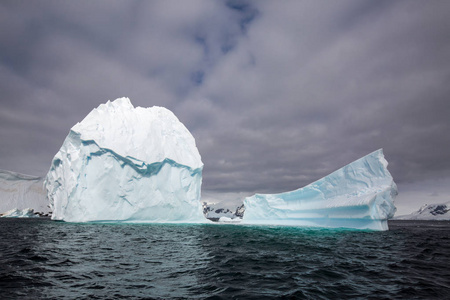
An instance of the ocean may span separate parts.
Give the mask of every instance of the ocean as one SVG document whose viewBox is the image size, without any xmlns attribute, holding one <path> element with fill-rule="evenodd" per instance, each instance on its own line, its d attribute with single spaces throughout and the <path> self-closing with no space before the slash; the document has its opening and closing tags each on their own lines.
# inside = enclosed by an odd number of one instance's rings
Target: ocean
<svg viewBox="0 0 450 300">
<path fill-rule="evenodd" d="M 390 221 L 390 230 L 385 232 L 272 226 L 260 226 L 205 224 L 77 224 L 40 219 L 0 219 L 0 299 L 241 299 L 450 299 L 450 221 Z"/>
</svg>

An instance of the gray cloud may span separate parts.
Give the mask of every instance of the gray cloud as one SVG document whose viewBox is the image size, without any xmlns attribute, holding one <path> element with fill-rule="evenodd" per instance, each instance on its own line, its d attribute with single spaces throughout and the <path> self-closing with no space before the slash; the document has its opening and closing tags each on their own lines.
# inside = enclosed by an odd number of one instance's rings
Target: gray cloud
<svg viewBox="0 0 450 300">
<path fill-rule="evenodd" d="M 449 182 L 450 106 L 448 101 L 450 70 L 449 4 L 441 1 L 342 1 L 327 4 L 314 1 L 150 1 L 82 1 L 72 2 L 50 1 L 3 1 L 0 5 L 0 37 L 1 44 L 0 85 L 2 96 L 0 103 L 0 168 L 38 175 L 44 174 L 70 128 L 92 109 L 107 100 L 127 96 L 138 106 L 162 105 L 170 108 L 193 133 L 204 162 L 203 190 L 207 193 L 223 193 L 281 192 L 305 185 L 378 148 L 384 148 L 391 172 L 400 186 L 410 187 L 435 178 Z"/>
</svg>

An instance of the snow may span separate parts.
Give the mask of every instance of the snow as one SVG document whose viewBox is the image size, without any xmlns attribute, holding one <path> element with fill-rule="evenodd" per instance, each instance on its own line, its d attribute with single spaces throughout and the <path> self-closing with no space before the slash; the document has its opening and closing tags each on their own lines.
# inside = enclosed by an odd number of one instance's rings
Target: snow
<svg viewBox="0 0 450 300">
<path fill-rule="evenodd" d="M 50 210 L 43 185 L 43 178 L 4 170 L 0 170 L 0 214 L 15 208 L 21 210 L 27 208 L 32 208 L 36 211 L 44 213 L 48 213 Z"/>
<path fill-rule="evenodd" d="M 242 221 L 241 220 L 240 218 L 231 218 L 224 216 L 223 216 L 219 218 L 218 222 L 221 223 L 231 223 L 238 224 Z"/>
<path fill-rule="evenodd" d="M 52 219 L 76 222 L 99 221 L 150 222 L 201 222 L 205 220 L 200 201 L 200 194 L 203 164 L 193 136 L 171 111 L 162 107 L 134 108 L 128 98 L 122 98 L 102 104 L 87 115 L 84 120 L 73 126 L 59 151 L 54 157 L 44 185 L 53 211 Z"/>
<path fill-rule="evenodd" d="M 34 218 L 39 217 L 39 216 L 35 214 L 33 209 L 29 208 L 21 209 L 14 208 L 16 209 L 12 209 L 2 214 L 0 217 L 7 218 Z"/>
<path fill-rule="evenodd" d="M 361 229 L 388 230 L 387 219 L 392 218 L 395 212 L 394 199 L 397 194 L 397 188 L 390 173 L 387 169 L 388 164 L 384 157 L 382 148 L 366 156 L 355 161 L 323 178 L 316 181 L 302 188 L 289 192 L 277 194 L 256 194 L 244 200 L 245 211 L 242 223 L 251 224 L 258 224 L 333 227 L 341 227 Z"/>
<path fill-rule="evenodd" d="M 450 200 L 449 202 L 436 204 L 424 204 L 419 210 L 408 215 L 404 215 L 395 217 L 395 219 L 400 220 L 450 220 Z"/>
</svg>

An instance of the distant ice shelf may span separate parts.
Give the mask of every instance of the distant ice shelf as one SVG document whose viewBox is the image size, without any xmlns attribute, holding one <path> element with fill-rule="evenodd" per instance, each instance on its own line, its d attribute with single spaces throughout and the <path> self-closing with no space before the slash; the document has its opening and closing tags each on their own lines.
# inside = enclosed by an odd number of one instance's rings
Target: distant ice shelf
<svg viewBox="0 0 450 300">
<path fill-rule="evenodd" d="M 256 194 L 244 200 L 245 212 L 242 223 L 249 224 L 264 224 L 302 226 L 337 227 L 378 230 L 388 230 L 387 220 L 393 217 L 396 210 L 394 203 L 394 199 L 398 193 L 397 188 L 390 173 L 387 169 L 388 164 L 384 157 L 382 148 L 347 165 L 325 177 L 302 188 L 289 192 L 274 194 Z"/>
<path fill-rule="evenodd" d="M 45 214 L 49 212 L 48 202 L 43 185 L 44 179 L 40 177 L 22 174 L 5 170 L 0 170 L 0 213 L 4 213 L 13 209 L 17 209 L 22 210 L 27 208 L 31 208 L 35 211 Z"/>
<path fill-rule="evenodd" d="M 128 98 L 121 98 L 112 102 L 108 101 L 92 111 L 83 120 L 72 127 L 59 152 L 55 155 L 45 181 L 45 186 L 51 207 L 53 211 L 52 219 L 75 222 L 205 222 L 200 197 L 203 164 L 193 136 L 171 111 L 163 107 L 135 108 Z"/>
</svg>

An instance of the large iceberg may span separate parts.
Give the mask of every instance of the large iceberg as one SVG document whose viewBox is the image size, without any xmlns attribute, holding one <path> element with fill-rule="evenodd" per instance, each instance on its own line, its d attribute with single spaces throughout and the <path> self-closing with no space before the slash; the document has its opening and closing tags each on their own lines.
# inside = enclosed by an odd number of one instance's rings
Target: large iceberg
<svg viewBox="0 0 450 300">
<path fill-rule="evenodd" d="M 162 107 L 141 108 L 133 106 L 128 98 L 121 98 L 112 102 L 108 101 L 92 111 L 83 120 L 72 127 L 59 152 L 55 155 L 45 181 L 45 186 L 51 207 L 53 211 L 52 219 L 76 222 L 101 221 L 154 222 L 205 222 L 200 201 L 200 194 L 203 164 L 193 136 L 171 111 Z"/>
<path fill-rule="evenodd" d="M 22 210 L 28 208 L 32 208 L 36 211 L 45 214 L 49 212 L 48 201 L 43 186 L 44 179 L 40 177 L 22 174 L 5 170 L 0 170 L 0 213 L 4 213 L 13 209 L 17 209 Z"/>
<path fill-rule="evenodd" d="M 390 173 L 387 169 L 388 164 L 384 157 L 382 148 L 364 157 L 357 160 L 321 179 L 294 191 L 277 194 L 258 194 L 244 199 L 245 211 L 243 222 L 247 224 L 271 224 L 330 227 L 340 227 L 361 229 L 384 230 L 388 229 L 387 219 L 393 218 L 395 212 L 394 199 L 398 193 L 397 188 Z"/>
</svg>

